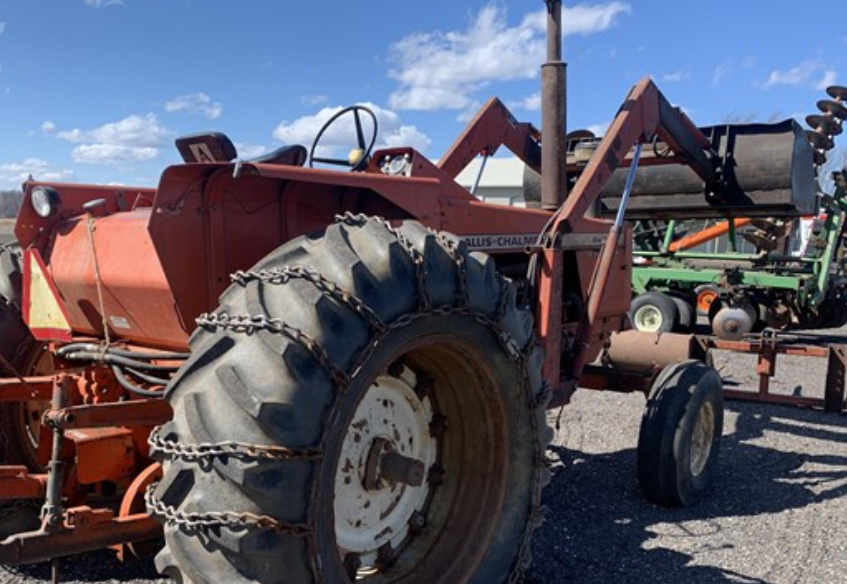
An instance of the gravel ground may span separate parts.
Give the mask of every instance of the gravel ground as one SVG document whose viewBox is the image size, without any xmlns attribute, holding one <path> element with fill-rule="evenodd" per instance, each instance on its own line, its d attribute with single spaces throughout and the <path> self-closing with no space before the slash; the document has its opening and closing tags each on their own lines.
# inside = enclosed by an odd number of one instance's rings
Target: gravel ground
<svg viewBox="0 0 847 584">
<path fill-rule="evenodd" d="M 577 393 L 572 404 L 562 411 L 561 425 L 550 453 L 556 459 L 552 481 L 545 494 L 546 520 L 534 541 L 534 565 L 527 584 L 682 584 L 847 584 L 847 504 L 847 417 L 775 406 L 728 402 L 720 474 L 711 495 L 693 509 L 671 510 L 653 507 L 640 496 L 635 478 L 635 453 L 643 396 L 585 392 Z M 166 584 L 158 578 L 150 560 L 118 564 L 108 551 L 62 560 L 64 583 Z M 824 361 L 786 357 L 773 384 L 773 390 L 820 396 L 824 386 Z M 727 386 L 755 387 L 754 357 L 718 353 L 715 360 Z M 37 584 L 51 581 L 46 565 L 11 570 L 0 568 L 0 584 Z M 847 342 L 846 330 L 819 332 L 817 343 Z M 0 223 L 0 242 L 7 235 Z"/>
</svg>

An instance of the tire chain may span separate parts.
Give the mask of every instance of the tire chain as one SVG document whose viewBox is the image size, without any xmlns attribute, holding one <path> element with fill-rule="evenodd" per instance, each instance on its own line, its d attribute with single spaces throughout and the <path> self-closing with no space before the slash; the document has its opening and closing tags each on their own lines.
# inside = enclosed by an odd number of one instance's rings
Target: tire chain
<svg viewBox="0 0 847 584">
<path fill-rule="evenodd" d="M 379 223 L 396 238 L 409 254 L 415 266 L 420 310 L 399 317 L 387 325 L 368 307 L 356 298 L 319 274 L 298 266 L 252 271 L 239 271 L 232 275 L 233 282 L 244 285 L 252 281 L 283 285 L 293 278 L 305 279 L 364 318 L 378 334 L 359 356 L 349 375 L 333 364 L 314 339 L 280 319 L 259 315 L 204 314 L 196 319 L 198 326 L 208 329 L 250 334 L 260 331 L 283 334 L 309 351 L 322 367 L 327 370 L 341 394 L 345 393 L 350 383 L 391 333 L 420 319 L 436 315 L 470 317 L 491 330 L 512 361 L 520 363 L 519 369 L 524 372 L 520 392 L 533 413 L 530 417 L 535 436 L 539 431 L 535 410 L 549 395 L 549 389 L 543 390 L 539 396 L 529 396 L 526 366 L 529 355 L 535 347 L 536 339 L 531 339 L 523 351 L 499 322 L 507 310 L 509 299 L 504 276 L 497 274 L 501 292 L 494 320 L 470 308 L 465 259 L 455 242 L 443 234 L 430 229 L 450 254 L 456 266 L 458 285 L 456 300 L 459 306 L 445 305 L 433 308 L 426 293 L 426 276 L 423 257 L 404 235 L 384 218 L 348 213 L 336 216 L 336 221 L 351 226 L 361 227 L 371 221 Z M 268 516 L 230 511 L 199 513 L 184 512 L 157 499 L 154 494 L 158 482 L 148 488 L 144 497 L 150 514 L 164 518 L 166 523 L 193 529 L 224 527 L 239 529 L 253 528 L 304 537 L 314 537 L 314 529 L 311 525 L 283 522 Z M 270 447 L 233 442 L 187 445 L 164 441 L 154 432 L 150 438 L 151 448 L 170 456 L 199 460 L 236 454 L 262 460 L 322 460 L 325 435 L 319 449 L 297 450 L 280 447 Z M 536 485 L 533 489 L 529 525 L 537 525 L 541 519 L 541 472 L 547 468 L 545 456 L 539 441 L 535 440 Z M 529 562 L 532 529 L 527 529 L 515 566 L 507 584 L 517 584 L 523 581 L 525 569 Z M 328 425 L 339 415 L 337 397 L 331 408 Z M 321 573 L 313 566 L 316 576 Z"/>
<path fill-rule="evenodd" d="M 173 459 L 177 458 L 188 461 L 198 461 L 229 457 L 266 462 L 295 461 L 314 461 L 321 460 L 323 455 L 320 450 L 312 448 L 297 449 L 279 446 L 269 446 L 230 441 L 215 443 L 209 443 L 187 444 L 163 438 L 160 433 L 160 428 L 155 428 L 148 439 L 152 454 L 161 453 Z"/>
<path fill-rule="evenodd" d="M 285 284 L 292 279 L 304 279 L 315 285 L 319 290 L 327 293 L 337 301 L 365 317 L 372 329 L 378 332 L 382 332 L 386 329 L 386 325 L 374 311 L 351 293 L 343 289 L 317 272 L 313 272 L 302 266 L 285 266 L 277 268 L 249 271 L 238 271 L 231 276 L 232 282 L 245 286 L 252 281 L 274 284 Z"/>
<path fill-rule="evenodd" d="M 236 530 L 242 530 L 250 528 L 298 537 L 307 537 L 313 534 L 312 528 L 308 525 L 278 520 L 269 516 L 245 512 L 238 513 L 229 511 L 196 513 L 181 511 L 156 498 L 153 494 L 159 482 L 150 485 L 145 494 L 145 501 L 148 511 L 151 515 L 163 518 L 168 525 L 182 527 L 192 530 L 203 530 L 211 528 L 226 527 Z"/>
</svg>

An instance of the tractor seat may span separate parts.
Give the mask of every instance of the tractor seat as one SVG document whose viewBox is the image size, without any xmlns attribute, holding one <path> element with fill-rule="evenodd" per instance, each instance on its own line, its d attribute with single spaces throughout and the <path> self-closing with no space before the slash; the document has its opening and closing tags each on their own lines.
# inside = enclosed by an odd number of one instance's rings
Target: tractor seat
<svg viewBox="0 0 847 584">
<path fill-rule="evenodd" d="M 179 137 L 175 142 L 178 150 L 186 163 L 227 163 L 237 158 L 236 148 L 232 142 L 225 134 L 217 132 L 205 132 Z M 293 166 L 303 166 L 308 157 L 308 150 L 303 145 L 287 145 L 279 148 L 269 153 L 249 161 L 251 163 L 258 163 Z"/>
<path fill-rule="evenodd" d="M 288 145 L 279 148 L 267 154 L 248 161 L 250 163 L 271 164 L 293 166 L 303 166 L 308 157 L 308 151 L 303 145 Z"/>
</svg>

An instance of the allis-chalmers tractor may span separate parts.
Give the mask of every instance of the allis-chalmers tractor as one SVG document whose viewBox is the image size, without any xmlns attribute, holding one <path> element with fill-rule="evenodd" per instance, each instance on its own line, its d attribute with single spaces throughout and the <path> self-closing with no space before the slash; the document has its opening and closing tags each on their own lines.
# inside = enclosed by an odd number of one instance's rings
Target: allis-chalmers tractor
<svg viewBox="0 0 847 584">
<path fill-rule="evenodd" d="M 491 100 L 437 165 L 409 147 L 374 151 L 377 119 L 364 107 L 350 107 L 327 124 L 351 121 L 358 147 L 348 159 L 320 158 L 321 130 L 309 154 L 303 146 L 285 147 L 257 161 L 239 161 L 230 140 L 219 134 L 194 135 L 176 141 L 186 163 L 166 169 L 156 190 L 26 182 L 26 199 L 15 229 L 19 244 L 3 248 L 0 315 L 0 413 L 1 564 L 38 562 L 113 545 L 123 554 L 162 547 L 156 559 L 159 570 L 184 583 L 350 583 L 481 584 L 517 582 L 529 561 L 530 536 L 541 519 L 541 492 L 548 480 L 546 409 L 563 405 L 578 387 L 643 392 L 649 397 L 639 440 L 638 479 L 647 497 L 660 504 L 689 505 L 704 491 L 715 470 L 723 419 L 721 381 L 715 371 L 696 359 L 698 344 L 689 336 L 626 332 L 632 266 L 632 233 L 623 220 L 635 175 L 670 165 L 690 167 L 703 188 L 690 199 L 706 206 L 732 206 L 739 193 L 726 188 L 728 158 L 647 80 L 635 85 L 587 166 L 566 164 L 564 65 L 561 59 L 561 2 L 548 0 L 549 59 L 542 72 L 544 106 L 542 132 L 515 120 L 498 100 Z M 542 197 L 537 209 L 483 204 L 453 180 L 474 157 L 493 155 L 503 145 L 542 175 Z M 628 168 L 615 222 L 595 217 L 597 198 L 617 168 Z M 312 168 L 315 163 L 348 166 L 347 170 Z"/>
</svg>

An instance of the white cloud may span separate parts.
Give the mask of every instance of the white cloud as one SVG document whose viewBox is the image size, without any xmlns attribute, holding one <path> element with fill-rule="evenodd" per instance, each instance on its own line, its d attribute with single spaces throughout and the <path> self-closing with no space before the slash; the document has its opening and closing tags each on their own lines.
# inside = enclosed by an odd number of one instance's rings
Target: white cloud
<svg viewBox="0 0 847 584">
<path fill-rule="evenodd" d="M 71 180 L 74 176 L 74 172 L 68 169 L 52 168 L 48 162 L 42 159 L 32 157 L 19 162 L 0 164 L 0 188 L 9 189 L 16 189 L 31 176 L 36 180 L 57 182 Z"/>
<path fill-rule="evenodd" d="M 593 124 L 585 128 L 595 134 L 595 136 L 605 136 L 606 133 L 611 125 L 612 120 L 601 123 Z"/>
<path fill-rule="evenodd" d="M 240 159 L 252 159 L 263 155 L 269 152 L 269 148 L 267 146 L 236 142 L 235 145 Z"/>
<path fill-rule="evenodd" d="M 446 109 L 467 109 L 474 100 L 472 95 L 490 83 L 535 78 L 545 58 L 546 10 L 528 13 L 517 26 L 509 26 L 505 9 L 498 4 L 491 4 L 480 11 L 464 31 L 416 33 L 402 39 L 392 46 L 390 75 L 399 85 L 390 97 L 390 106 L 395 109 L 429 110 Z M 589 35 L 612 28 L 621 15 L 631 12 L 630 4 L 615 1 L 604 4 L 584 4 L 564 9 L 563 22 L 565 35 Z"/>
<path fill-rule="evenodd" d="M 535 93 L 520 100 L 512 101 L 507 104 L 510 109 L 520 109 L 528 111 L 537 111 L 541 109 L 541 94 L 540 93 Z"/>
<path fill-rule="evenodd" d="M 321 94 L 317 94 L 315 95 L 306 95 L 301 97 L 301 103 L 311 106 L 323 105 L 329 102 L 328 96 Z"/>
<path fill-rule="evenodd" d="M 41 124 L 40 128 L 42 132 L 46 133 L 50 133 L 54 131 L 56 127 L 54 123 L 50 120 L 46 120 Z"/>
<path fill-rule="evenodd" d="M 423 152 L 431 145 L 431 139 L 414 126 L 404 124 L 397 113 L 380 107 L 371 103 L 363 103 L 362 105 L 374 111 L 379 125 L 377 148 L 385 147 L 408 146 Z M 344 108 L 338 107 L 325 107 L 312 116 L 305 116 L 293 121 L 284 121 L 277 126 L 273 134 L 274 138 L 283 142 L 311 145 L 320 128 L 334 115 Z M 330 149 L 355 145 L 355 128 L 352 114 L 340 119 L 322 138 L 322 145 L 328 148 L 321 155 L 332 156 Z M 370 138 L 373 126 L 367 114 L 361 116 L 366 139 Z"/>
<path fill-rule="evenodd" d="M 5 31 L 6 26 L 6 22 L 0 21 L 0 35 L 2 35 Z"/>
<path fill-rule="evenodd" d="M 73 129 L 56 133 L 57 137 L 66 141 L 79 144 L 72 152 L 72 158 L 77 162 L 89 164 L 119 165 L 150 160 L 158 156 L 160 147 L 171 137 L 172 132 L 160 124 L 156 115 L 151 113 L 144 116 L 132 115 L 116 122 L 109 123 L 92 130 Z"/>
<path fill-rule="evenodd" d="M 683 70 L 679 70 L 669 73 L 663 74 L 661 77 L 661 81 L 665 83 L 671 83 L 678 82 L 690 79 L 691 75 L 689 71 Z"/>
<path fill-rule="evenodd" d="M 214 102 L 206 93 L 200 92 L 191 94 L 181 95 L 167 102 L 164 107 L 167 112 L 185 112 L 190 114 L 203 116 L 212 119 L 217 119 L 223 114 L 223 105 L 219 102 Z"/>
<path fill-rule="evenodd" d="M 159 149 L 151 147 L 135 147 L 104 143 L 96 143 L 94 144 L 83 144 L 74 148 L 71 154 L 75 162 L 87 164 L 120 165 L 151 160 L 158 156 Z"/>
<path fill-rule="evenodd" d="M 838 75 L 836 70 L 831 69 L 827 69 L 825 72 L 823 77 L 820 81 L 816 86 L 816 89 L 824 90 L 831 86 L 836 84 Z"/>
<path fill-rule="evenodd" d="M 805 86 L 816 89 L 821 89 L 833 83 L 837 76 L 837 72 L 829 67 L 819 59 L 810 59 L 788 70 L 773 70 L 766 81 L 762 85 L 764 89 L 769 89 L 777 85 L 794 86 Z M 819 74 L 822 76 L 818 79 Z"/>
</svg>

